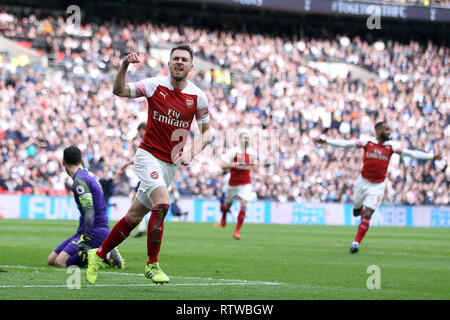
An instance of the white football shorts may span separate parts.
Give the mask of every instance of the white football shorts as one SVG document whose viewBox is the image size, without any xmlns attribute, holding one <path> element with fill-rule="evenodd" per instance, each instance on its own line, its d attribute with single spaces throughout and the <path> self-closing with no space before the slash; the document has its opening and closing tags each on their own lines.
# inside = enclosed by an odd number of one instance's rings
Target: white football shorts
<svg viewBox="0 0 450 320">
<path fill-rule="evenodd" d="M 251 201 L 255 199 L 256 195 L 254 191 L 253 193 L 252 185 L 250 184 L 244 184 L 246 185 L 232 186 L 227 185 L 227 187 L 225 191 L 225 203 L 229 204 L 230 203 L 231 203 L 238 198 L 241 198 L 247 201 Z"/>
<path fill-rule="evenodd" d="M 138 148 L 135 155 L 134 166 L 136 174 L 140 181 L 140 185 L 136 197 L 143 205 L 150 209 L 153 207 L 150 201 L 150 195 L 158 186 L 165 186 L 168 188 L 173 181 L 176 173 L 178 169 L 178 165 L 163 161 L 155 157 L 147 151 L 140 148 Z"/>
<path fill-rule="evenodd" d="M 386 182 L 384 181 L 380 183 L 375 183 L 368 180 L 359 175 L 355 182 L 354 187 L 354 208 L 358 209 L 364 206 L 372 209 L 375 211 L 379 206 L 382 202 L 386 185 Z"/>
</svg>

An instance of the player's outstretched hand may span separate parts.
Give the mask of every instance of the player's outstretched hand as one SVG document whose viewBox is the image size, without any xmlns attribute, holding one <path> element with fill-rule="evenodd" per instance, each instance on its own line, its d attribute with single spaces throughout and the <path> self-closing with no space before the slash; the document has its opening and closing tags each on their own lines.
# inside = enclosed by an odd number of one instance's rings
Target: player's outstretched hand
<svg viewBox="0 0 450 320">
<path fill-rule="evenodd" d="M 443 157 L 442 154 L 436 154 L 435 156 L 434 154 L 433 160 L 442 160 Z"/>
<path fill-rule="evenodd" d="M 192 158 L 189 156 L 190 152 L 180 152 L 177 156 L 172 159 L 174 160 L 172 160 L 174 164 L 179 165 L 187 166 L 192 162 Z"/>
<path fill-rule="evenodd" d="M 186 166 L 187 166 L 191 163 L 193 159 L 190 154 L 192 153 L 189 151 L 187 152 L 183 152 L 181 156 L 181 165 Z"/>
<path fill-rule="evenodd" d="M 135 64 L 136 63 L 140 63 L 142 62 L 138 55 L 138 54 L 133 52 L 129 54 L 125 57 L 124 62 L 129 63 Z"/>
<path fill-rule="evenodd" d="M 318 137 L 319 138 L 313 138 L 313 141 L 316 143 L 321 144 L 325 144 L 326 142 L 326 140 L 322 138 Z"/>
</svg>

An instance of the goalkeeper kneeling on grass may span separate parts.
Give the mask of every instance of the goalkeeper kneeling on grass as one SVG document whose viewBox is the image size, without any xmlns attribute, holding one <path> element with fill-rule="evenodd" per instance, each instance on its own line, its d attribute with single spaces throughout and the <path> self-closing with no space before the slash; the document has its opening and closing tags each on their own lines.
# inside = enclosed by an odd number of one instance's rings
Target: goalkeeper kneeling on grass
<svg viewBox="0 0 450 320">
<path fill-rule="evenodd" d="M 94 174 L 93 174 L 83 167 L 82 163 L 81 150 L 74 146 L 64 149 L 63 159 L 62 163 L 66 171 L 73 180 L 72 190 L 74 194 L 75 201 L 80 212 L 79 226 L 75 234 L 64 241 L 50 253 L 47 259 L 47 264 L 59 267 L 67 267 L 71 265 L 76 265 L 80 267 L 87 265 L 87 252 L 89 249 L 99 247 L 108 235 L 110 231 L 108 224 L 107 209 L 101 186 Z M 104 267 L 113 267 L 124 268 L 124 261 L 117 248 L 112 250 L 104 260 Z"/>
</svg>

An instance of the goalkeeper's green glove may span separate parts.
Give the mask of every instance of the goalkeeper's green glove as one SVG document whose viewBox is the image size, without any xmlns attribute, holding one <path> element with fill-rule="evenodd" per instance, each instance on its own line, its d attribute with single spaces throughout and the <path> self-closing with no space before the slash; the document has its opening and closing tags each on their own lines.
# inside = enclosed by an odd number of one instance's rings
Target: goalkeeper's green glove
<svg viewBox="0 0 450 320">
<path fill-rule="evenodd" d="M 80 239 L 78 242 L 78 254 L 81 258 L 81 262 L 85 262 L 87 258 L 87 252 L 92 248 L 90 242 L 91 242 L 91 238 L 90 237 L 85 235 L 81 235 Z"/>
</svg>

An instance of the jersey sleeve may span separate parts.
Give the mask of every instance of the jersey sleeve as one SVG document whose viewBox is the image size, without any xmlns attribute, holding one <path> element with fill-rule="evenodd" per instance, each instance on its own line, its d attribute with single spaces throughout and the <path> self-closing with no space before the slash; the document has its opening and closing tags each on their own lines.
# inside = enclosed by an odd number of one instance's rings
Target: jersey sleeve
<svg viewBox="0 0 450 320">
<path fill-rule="evenodd" d="M 365 137 L 361 137 L 357 140 L 356 141 L 356 148 L 364 148 L 370 140 L 370 139 Z"/>
<path fill-rule="evenodd" d="M 127 83 L 130 89 L 130 98 L 149 97 L 151 97 L 155 92 L 158 86 L 158 85 L 157 81 L 153 78 L 149 78 L 144 80 L 136 82 L 131 82 Z"/>
<path fill-rule="evenodd" d="M 398 142 L 392 142 L 391 144 L 393 152 L 398 154 L 400 155 L 402 154 L 404 149 L 402 148 L 400 143 Z"/>
<path fill-rule="evenodd" d="M 326 139 L 326 143 L 330 145 L 335 147 L 350 148 L 359 148 L 363 147 L 361 141 L 359 140 L 351 140 L 333 139 Z"/>
<path fill-rule="evenodd" d="M 417 150 L 404 149 L 406 150 L 401 150 L 403 151 L 399 154 L 402 156 L 410 157 L 421 160 L 432 160 L 434 157 L 434 153 L 428 153 Z"/>
<path fill-rule="evenodd" d="M 196 117 L 197 123 L 201 124 L 206 123 L 210 121 L 210 117 L 208 107 L 208 101 L 206 96 L 202 91 L 202 93 L 198 95 L 197 104 Z"/>
<path fill-rule="evenodd" d="M 84 213 L 84 234 L 89 235 L 92 230 L 94 225 L 94 221 L 95 213 L 93 199 L 91 191 L 87 183 L 83 180 L 78 178 L 74 182 L 74 190 L 79 200 Z"/>
</svg>

